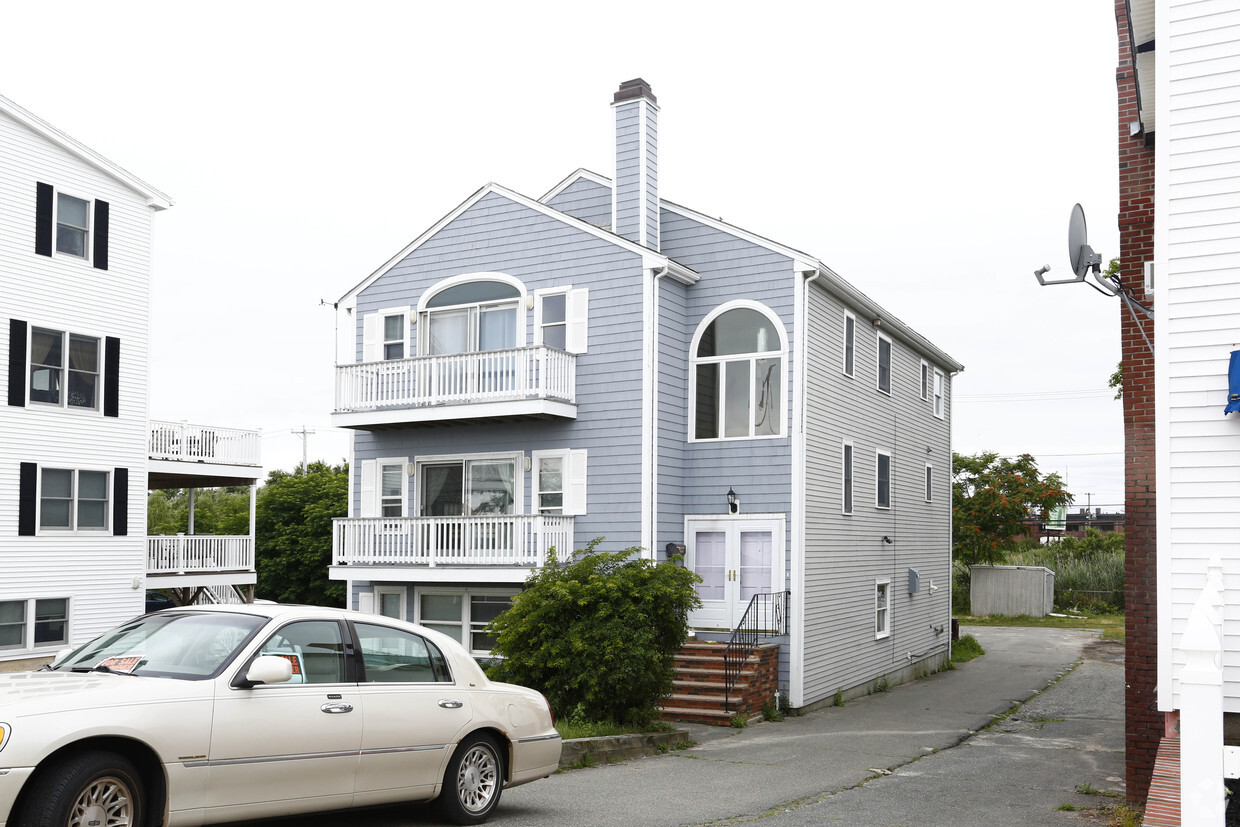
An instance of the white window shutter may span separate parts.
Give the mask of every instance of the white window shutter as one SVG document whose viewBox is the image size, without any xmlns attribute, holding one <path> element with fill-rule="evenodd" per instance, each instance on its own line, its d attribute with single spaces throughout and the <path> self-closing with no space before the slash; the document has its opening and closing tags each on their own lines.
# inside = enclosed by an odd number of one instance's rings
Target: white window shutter
<svg viewBox="0 0 1240 827">
<path fill-rule="evenodd" d="M 566 350 L 571 353 L 586 353 L 588 341 L 588 288 L 569 290 L 566 296 Z"/>
<path fill-rule="evenodd" d="M 360 517 L 378 517 L 377 473 L 378 465 L 376 460 L 366 460 L 361 463 L 360 488 Z"/>
<path fill-rule="evenodd" d="M 358 594 L 358 611 L 362 613 L 371 614 L 375 614 L 375 609 L 376 597 L 373 591 L 366 591 Z"/>
<path fill-rule="evenodd" d="M 568 515 L 583 515 L 587 513 L 586 485 L 587 481 L 587 450 L 573 450 L 568 453 L 567 461 L 564 509 L 563 514 Z"/>
<path fill-rule="evenodd" d="M 383 316 L 378 313 L 371 313 L 363 317 L 363 349 L 362 362 L 380 361 L 382 357 L 383 331 Z"/>
</svg>

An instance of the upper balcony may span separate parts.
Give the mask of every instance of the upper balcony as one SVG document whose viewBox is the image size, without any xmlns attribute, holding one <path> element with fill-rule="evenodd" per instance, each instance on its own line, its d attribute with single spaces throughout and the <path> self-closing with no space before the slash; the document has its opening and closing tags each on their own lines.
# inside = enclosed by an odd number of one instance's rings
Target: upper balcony
<svg viewBox="0 0 1240 827">
<path fill-rule="evenodd" d="M 177 488 L 192 488 L 252 484 L 262 476 L 261 457 L 261 436 L 259 431 L 196 425 L 187 423 L 151 420 L 149 437 L 148 487 L 152 489 Z"/>
<path fill-rule="evenodd" d="M 336 401 L 332 424 L 353 428 L 468 419 L 511 417 L 549 417 L 576 418 L 575 381 L 575 355 L 555 348 L 539 346 L 337 365 Z"/>
</svg>

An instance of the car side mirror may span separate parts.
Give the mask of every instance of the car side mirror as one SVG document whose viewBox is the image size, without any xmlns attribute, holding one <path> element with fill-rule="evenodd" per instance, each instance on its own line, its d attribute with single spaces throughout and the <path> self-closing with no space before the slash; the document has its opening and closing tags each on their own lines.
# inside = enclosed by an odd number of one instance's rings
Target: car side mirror
<svg viewBox="0 0 1240 827">
<path fill-rule="evenodd" d="M 292 676 L 292 665 L 288 659 L 275 655 L 265 655 L 258 657 L 254 660 L 243 678 L 234 682 L 234 686 L 241 688 L 250 688 L 256 685 L 288 682 Z"/>
</svg>

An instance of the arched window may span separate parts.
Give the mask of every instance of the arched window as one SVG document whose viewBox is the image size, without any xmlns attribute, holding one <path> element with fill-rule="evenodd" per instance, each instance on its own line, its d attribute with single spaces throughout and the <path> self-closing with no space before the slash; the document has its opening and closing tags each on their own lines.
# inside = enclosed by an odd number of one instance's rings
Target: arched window
<svg viewBox="0 0 1240 827">
<path fill-rule="evenodd" d="M 693 377 L 693 400 L 692 440 L 700 440 L 783 436 L 784 409 L 782 385 L 784 344 L 778 322 L 759 304 L 745 302 L 724 310 L 706 321 L 695 338 L 692 361 Z"/>
<path fill-rule="evenodd" d="M 508 282 L 493 280 L 471 280 L 452 284 L 431 294 L 422 305 L 421 352 L 425 355 L 436 355 L 497 350 L 516 347 L 518 343 L 518 312 L 521 290 Z"/>
</svg>

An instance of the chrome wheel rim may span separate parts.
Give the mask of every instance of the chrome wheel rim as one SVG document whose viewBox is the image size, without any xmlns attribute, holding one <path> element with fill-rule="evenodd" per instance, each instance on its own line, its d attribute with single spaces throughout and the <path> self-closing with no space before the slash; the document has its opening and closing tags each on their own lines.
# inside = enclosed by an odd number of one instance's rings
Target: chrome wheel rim
<svg viewBox="0 0 1240 827">
<path fill-rule="evenodd" d="M 68 827 L 127 827 L 132 824 L 133 812 L 133 801 L 132 794 L 127 784 L 120 778 L 108 775 L 95 779 L 82 791 L 75 802 L 68 823 Z"/>
<path fill-rule="evenodd" d="M 498 789 L 498 760 L 493 751 L 482 745 L 475 745 L 462 757 L 457 774 L 457 793 L 462 806 L 471 813 L 480 813 L 488 808 Z"/>
</svg>

